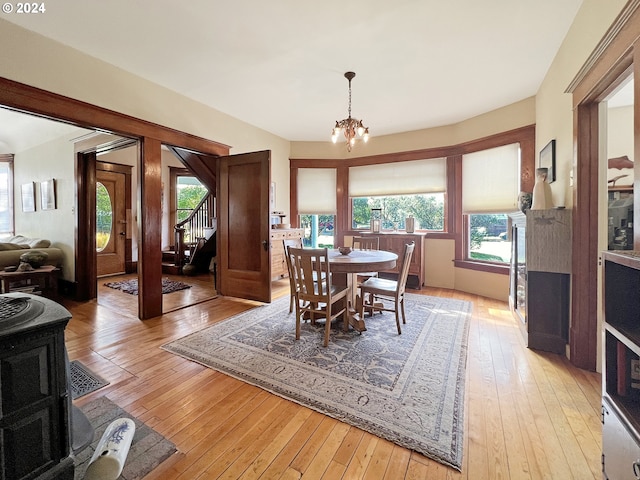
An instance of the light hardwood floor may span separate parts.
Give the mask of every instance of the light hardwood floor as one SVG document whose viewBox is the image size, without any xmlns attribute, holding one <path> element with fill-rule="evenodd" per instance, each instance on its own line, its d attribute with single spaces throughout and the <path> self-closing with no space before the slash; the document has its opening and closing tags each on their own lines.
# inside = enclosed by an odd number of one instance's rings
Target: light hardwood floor
<svg viewBox="0 0 640 480">
<path fill-rule="evenodd" d="M 147 476 L 146 480 L 239 478 L 288 479 L 304 478 L 347 479 L 465 479 L 482 480 L 507 479 L 601 479 L 600 374 L 577 369 L 561 356 L 527 350 L 506 303 L 449 290 L 426 288 L 420 294 L 449 296 L 474 302 L 469 342 L 465 410 L 465 448 L 461 473 L 370 434 L 160 349 L 160 345 L 255 306 L 254 302 L 222 297 L 177 310 L 146 322 L 138 320 L 134 310 L 123 308 L 117 296 L 126 295 L 116 291 L 100 293 L 100 302 L 78 303 L 64 301 L 73 315 L 65 334 L 70 358 L 80 360 L 111 382 L 109 386 L 76 401 L 79 405 L 103 394 L 132 414 L 140 418 L 175 443 L 179 452 Z M 288 284 L 286 280 L 274 283 L 276 295 L 288 295 Z M 183 301 L 175 297 L 167 303 Z M 179 292 L 163 296 L 169 298 Z"/>
</svg>

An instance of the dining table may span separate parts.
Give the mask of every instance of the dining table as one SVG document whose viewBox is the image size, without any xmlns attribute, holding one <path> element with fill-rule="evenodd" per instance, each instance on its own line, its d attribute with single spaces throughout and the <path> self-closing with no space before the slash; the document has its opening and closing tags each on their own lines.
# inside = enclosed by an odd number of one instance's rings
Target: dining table
<svg viewBox="0 0 640 480">
<path fill-rule="evenodd" d="M 346 286 L 348 291 L 347 296 L 348 302 L 343 329 L 348 330 L 349 326 L 360 332 L 367 331 L 364 319 L 357 310 L 358 299 L 357 292 L 357 274 L 362 273 L 389 270 L 395 267 L 398 255 L 392 252 L 381 250 L 352 250 L 347 254 L 343 254 L 337 249 L 328 249 L 329 265 L 333 284 Z"/>
</svg>

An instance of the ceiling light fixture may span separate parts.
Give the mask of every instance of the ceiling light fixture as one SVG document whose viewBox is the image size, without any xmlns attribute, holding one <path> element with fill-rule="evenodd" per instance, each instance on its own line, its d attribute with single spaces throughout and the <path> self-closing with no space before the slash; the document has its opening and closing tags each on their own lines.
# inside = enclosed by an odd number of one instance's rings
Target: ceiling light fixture
<svg viewBox="0 0 640 480">
<path fill-rule="evenodd" d="M 347 142 L 347 149 L 350 153 L 352 147 L 355 143 L 357 137 L 361 137 L 364 142 L 367 142 L 369 137 L 369 128 L 364 126 L 362 121 L 351 117 L 351 80 L 357 75 L 353 72 L 346 72 L 344 75 L 347 79 L 349 83 L 349 93 L 348 114 L 348 118 L 336 122 L 335 126 L 332 131 L 332 140 L 335 144 L 341 132 L 344 134 Z"/>
</svg>

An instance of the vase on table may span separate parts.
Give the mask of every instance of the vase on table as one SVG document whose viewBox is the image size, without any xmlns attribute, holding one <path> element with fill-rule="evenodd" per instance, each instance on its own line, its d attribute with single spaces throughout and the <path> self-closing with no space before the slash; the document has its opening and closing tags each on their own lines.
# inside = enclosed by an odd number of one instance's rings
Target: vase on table
<svg viewBox="0 0 640 480">
<path fill-rule="evenodd" d="M 414 215 L 409 215 L 405 220 L 405 229 L 407 233 L 414 233 L 415 229 L 415 220 L 413 216 Z"/>
<path fill-rule="evenodd" d="M 521 192 L 518 196 L 518 207 L 521 212 L 524 213 L 531 208 L 532 204 L 532 193 L 528 192 Z"/>
<path fill-rule="evenodd" d="M 531 210 L 541 210 L 553 208 L 552 194 L 550 184 L 546 181 L 548 174 L 548 168 L 538 168 L 536 171 L 536 176 L 533 190 Z"/>
</svg>

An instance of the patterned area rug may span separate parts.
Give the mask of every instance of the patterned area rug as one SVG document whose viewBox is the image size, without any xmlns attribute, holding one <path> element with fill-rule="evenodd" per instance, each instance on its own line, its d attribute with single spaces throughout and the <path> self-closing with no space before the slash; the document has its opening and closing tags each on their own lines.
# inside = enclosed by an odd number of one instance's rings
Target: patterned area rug
<svg viewBox="0 0 640 480">
<path fill-rule="evenodd" d="M 104 285 L 110 288 L 116 289 L 132 295 L 138 295 L 138 280 L 136 279 L 105 283 Z M 186 284 L 178 281 L 173 281 L 163 277 L 162 282 L 162 294 L 166 294 L 185 289 L 191 288 L 191 285 Z"/>
<path fill-rule="evenodd" d="M 79 453 L 75 459 L 75 480 L 83 479 L 94 451 L 108 425 L 116 419 L 125 417 L 133 420 L 136 426 L 135 434 L 121 475 L 119 480 L 140 480 L 176 451 L 175 445 L 157 432 L 133 416 L 105 397 L 100 397 L 80 407 L 89 420 L 95 431 L 94 440 L 90 446 Z"/>
<path fill-rule="evenodd" d="M 72 399 L 77 399 L 109 384 L 110 383 L 94 373 L 80 362 L 76 360 L 69 362 L 69 367 L 71 382 Z"/>
<path fill-rule="evenodd" d="M 354 331 L 343 332 L 338 324 L 332 329 L 329 347 L 322 348 L 323 322 L 302 324 L 301 340 L 295 341 L 295 315 L 288 313 L 289 296 L 267 305 L 260 306 L 163 346 L 165 350 L 198 362 L 377 435 L 460 470 L 463 453 L 463 412 L 467 342 L 471 304 L 460 300 L 408 294 L 406 300 L 407 325 L 403 325 L 402 335 L 397 334 L 393 313 L 387 312 L 366 318 L 367 331 L 361 335 Z"/>
</svg>

